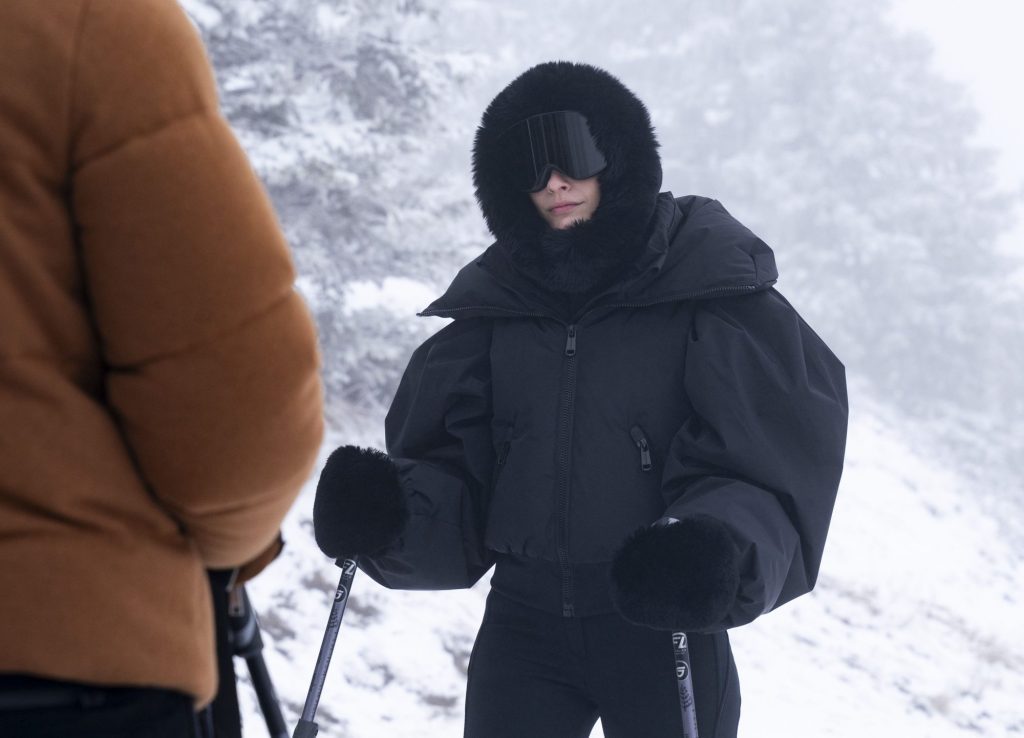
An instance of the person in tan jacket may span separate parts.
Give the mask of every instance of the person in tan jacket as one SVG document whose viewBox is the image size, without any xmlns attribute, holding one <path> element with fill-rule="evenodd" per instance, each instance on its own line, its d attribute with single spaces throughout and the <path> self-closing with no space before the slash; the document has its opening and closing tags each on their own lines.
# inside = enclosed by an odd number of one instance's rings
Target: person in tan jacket
<svg viewBox="0 0 1024 738">
<path fill-rule="evenodd" d="M 219 110 L 214 81 L 199 36 L 174 0 L 5 0 L 0 5 L 0 735 L 189 735 L 194 708 L 210 701 L 216 688 L 212 615 L 206 568 L 240 568 L 239 581 L 254 574 L 280 551 L 279 524 L 312 467 L 322 434 L 322 403 L 314 325 L 294 286 L 294 267 L 267 197 Z"/>
</svg>

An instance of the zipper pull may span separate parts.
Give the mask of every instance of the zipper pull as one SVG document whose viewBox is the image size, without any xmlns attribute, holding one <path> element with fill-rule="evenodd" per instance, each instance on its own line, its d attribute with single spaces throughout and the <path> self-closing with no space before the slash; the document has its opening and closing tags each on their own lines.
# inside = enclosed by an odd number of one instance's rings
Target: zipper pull
<svg viewBox="0 0 1024 738">
<path fill-rule="evenodd" d="M 571 324 L 568 328 L 568 334 L 565 351 L 565 356 L 575 356 L 576 352 L 576 326 Z"/>
<path fill-rule="evenodd" d="M 631 428 L 630 433 L 631 437 L 640 451 L 641 461 L 641 470 L 645 472 L 650 471 L 653 467 L 649 444 L 643 431 L 637 424 Z"/>
<path fill-rule="evenodd" d="M 647 472 L 652 469 L 652 461 L 647 439 L 642 439 L 638 445 L 640 447 L 641 455 L 641 467 L 642 471 Z"/>
</svg>

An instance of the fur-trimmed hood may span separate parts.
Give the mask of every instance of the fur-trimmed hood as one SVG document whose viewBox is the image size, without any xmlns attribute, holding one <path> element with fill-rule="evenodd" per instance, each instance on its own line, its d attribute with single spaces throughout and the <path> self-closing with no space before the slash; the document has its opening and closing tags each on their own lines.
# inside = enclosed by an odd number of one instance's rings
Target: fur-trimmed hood
<svg viewBox="0 0 1024 738">
<path fill-rule="evenodd" d="M 662 177 L 658 146 L 646 107 L 628 88 L 606 71 L 586 64 L 559 61 L 541 64 L 526 71 L 500 92 L 486 109 L 476 135 L 473 152 L 473 172 L 476 195 L 486 221 L 499 246 L 505 249 L 519 270 L 549 291 L 578 295 L 598 290 L 642 251 L 652 221 Z M 609 164 L 598 176 L 601 202 L 591 219 L 560 231 L 550 228 L 536 210 L 528 194 L 519 191 L 508 181 L 505 153 L 498 138 L 513 125 L 535 114 L 570 109 L 585 116 L 596 144 Z"/>
</svg>

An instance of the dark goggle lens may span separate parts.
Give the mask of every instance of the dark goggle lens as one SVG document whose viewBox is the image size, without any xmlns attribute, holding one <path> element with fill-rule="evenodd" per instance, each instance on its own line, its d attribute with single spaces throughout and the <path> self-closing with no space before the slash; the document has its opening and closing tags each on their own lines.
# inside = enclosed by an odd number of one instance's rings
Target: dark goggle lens
<svg viewBox="0 0 1024 738">
<path fill-rule="evenodd" d="M 585 116 L 573 111 L 559 111 L 535 115 L 516 124 L 499 137 L 506 151 L 509 172 L 513 186 L 522 191 L 533 192 L 541 190 L 546 184 L 552 169 L 556 169 L 573 179 L 585 179 L 597 174 L 607 166 L 607 162 L 593 140 Z"/>
</svg>

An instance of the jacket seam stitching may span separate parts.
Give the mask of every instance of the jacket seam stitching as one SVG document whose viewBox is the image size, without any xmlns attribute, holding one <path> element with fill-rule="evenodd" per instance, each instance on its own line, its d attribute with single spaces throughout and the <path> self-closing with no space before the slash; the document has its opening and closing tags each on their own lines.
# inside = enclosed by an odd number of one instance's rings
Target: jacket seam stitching
<svg viewBox="0 0 1024 738">
<path fill-rule="evenodd" d="M 214 343 L 218 342 L 222 339 L 237 333 L 270 314 L 286 303 L 295 293 L 292 289 L 287 292 L 264 308 L 251 314 L 223 329 L 203 338 L 184 343 L 178 346 L 123 362 L 114 362 L 104 357 L 109 371 L 129 371 L 145 365 L 174 358 Z"/>
<path fill-rule="evenodd" d="M 27 352 L 0 354 L 0 364 L 8 364 L 20 362 L 41 362 L 65 364 L 76 364 L 85 361 L 91 361 L 95 358 L 93 354 L 68 354 L 50 353 L 42 351 L 25 351 Z"/>
<path fill-rule="evenodd" d="M 153 128 L 135 133 L 91 154 L 88 158 L 77 163 L 73 168 L 76 173 L 90 165 L 94 164 L 101 160 L 117 153 L 128 145 L 147 139 L 152 138 L 176 126 L 187 122 L 198 117 L 214 117 L 217 113 L 211 108 L 203 106 L 161 122 Z"/>
<path fill-rule="evenodd" d="M 67 140 L 65 155 L 65 172 L 71 172 L 73 159 L 72 153 L 73 149 L 72 141 L 75 135 L 74 130 L 74 122 L 77 110 L 77 97 L 80 66 L 79 62 L 86 23 L 92 4 L 91 0 L 83 0 L 72 43 L 67 96 L 67 118 L 66 122 Z"/>
</svg>

